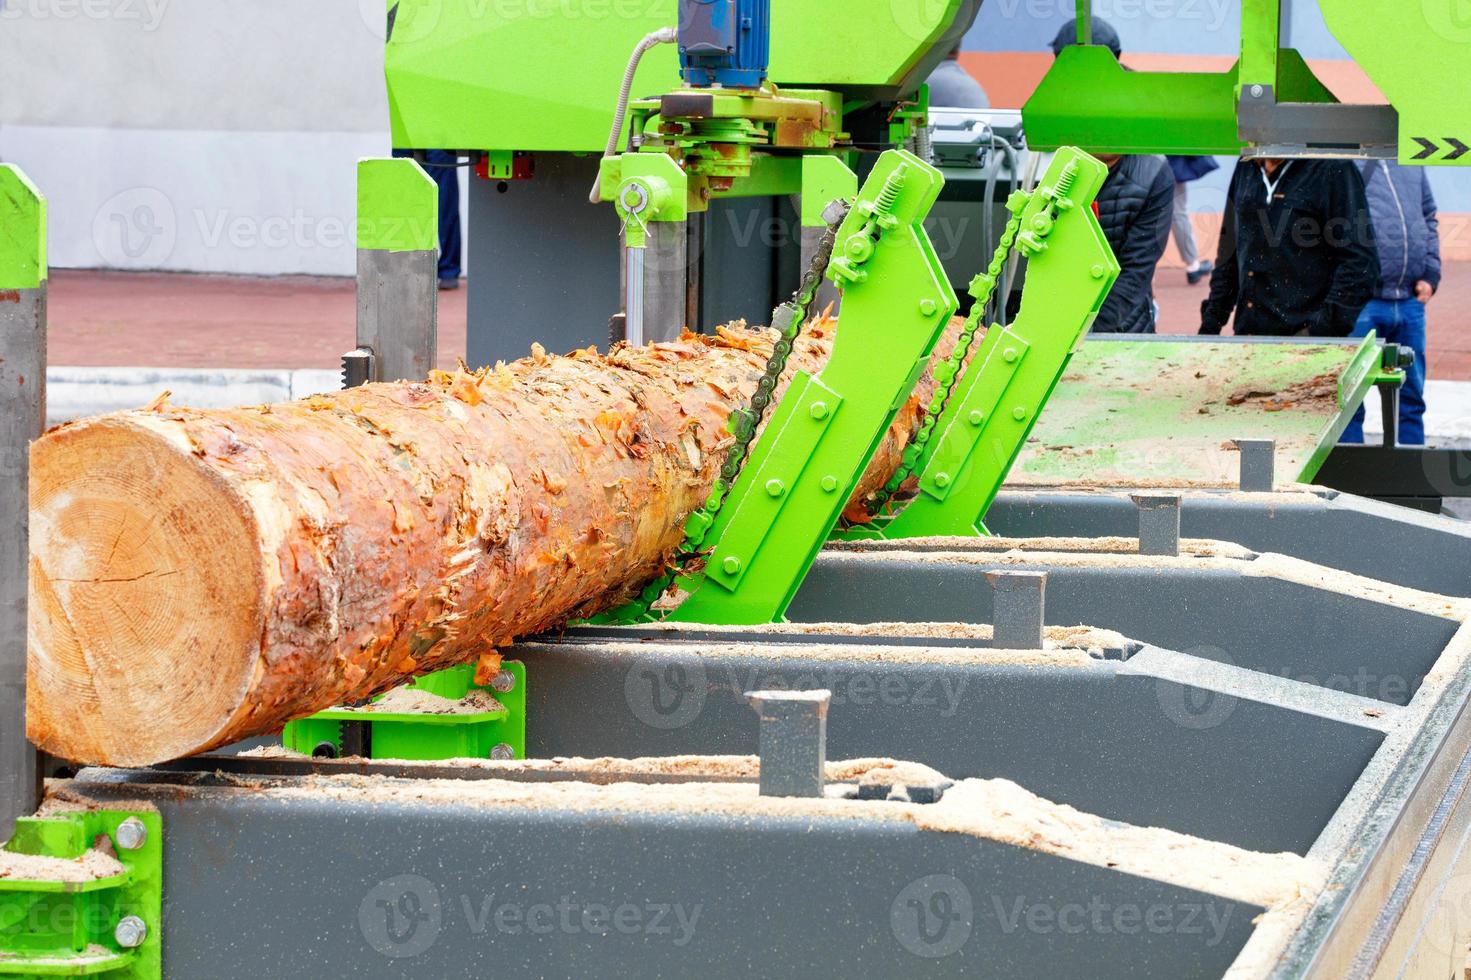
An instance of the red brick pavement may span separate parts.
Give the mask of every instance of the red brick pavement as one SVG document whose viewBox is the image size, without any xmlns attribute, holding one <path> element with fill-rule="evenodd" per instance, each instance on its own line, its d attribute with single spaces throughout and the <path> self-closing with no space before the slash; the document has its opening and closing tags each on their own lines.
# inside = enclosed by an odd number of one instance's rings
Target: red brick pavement
<svg viewBox="0 0 1471 980">
<path fill-rule="evenodd" d="M 50 356 L 52 364 L 174 367 L 337 368 L 341 354 L 354 345 L 354 287 L 350 279 L 303 277 L 267 278 L 54 270 L 50 290 Z M 1432 378 L 1471 380 L 1471 263 L 1450 263 L 1444 285 L 1430 308 L 1430 371 Z M 1206 285 L 1187 286 L 1181 269 L 1161 267 L 1155 283 L 1165 333 L 1195 332 Z M 465 290 L 440 293 L 440 362 L 448 367 L 465 351 Z"/>
</svg>

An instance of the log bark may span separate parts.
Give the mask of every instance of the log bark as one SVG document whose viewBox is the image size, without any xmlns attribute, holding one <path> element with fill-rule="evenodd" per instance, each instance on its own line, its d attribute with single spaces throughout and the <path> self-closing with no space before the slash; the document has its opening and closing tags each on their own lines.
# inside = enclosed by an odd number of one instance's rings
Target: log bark
<svg viewBox="0 0 1471 980">
<path fill-rule="evenodd" d="M 38 747 L 66 759 L 93 764 L 147 765 L 278 730 L 287 720 L 386 690 L 420 673 L 480 659 L 483 674 L 497 665 L 496 647 L 615 606 L 663 570 L 677 548 L 686 514 L 703 502 L 728 446 L 727 416 L 747 400 L 771 347 L 768 332 L 730 329 L 714 339 L 689 335 L 677 342 L 550 358 L 545 353 L 477 373 L 437 373 L 423 384 L 377 384 L 296 402 L 232 410 L 194 411 L 161 404 L 60 426 L 32 447 L 28 730 Z M 930 388 L 926 382 L 898 416 L 854 498 L 862 499 L 896 467 Z M 830 323 L 819 322 L 799 344 L 788 370 L 819 370 L 830 348 Z"/>
</svg>

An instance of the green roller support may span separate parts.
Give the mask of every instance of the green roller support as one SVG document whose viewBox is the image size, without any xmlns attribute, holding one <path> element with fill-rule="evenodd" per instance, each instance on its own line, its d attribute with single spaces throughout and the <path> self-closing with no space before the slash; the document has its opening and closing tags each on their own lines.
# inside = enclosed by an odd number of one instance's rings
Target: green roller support
<svg viewBox="0 0 1471 980">
<path fill-rule="evenodd" d="M 113 980 L 157 980 L 162 974 L 162 819 L 156 811 L 73 811 L 46 818 L 26 817 L 17 821 L 15 834 L 4 849 L 13 853 L 74 860 L 96 845 L 112 851 L 125 870 L 117 876 L 79 882 L 0 878 L 0 976 L 98 976 Z"/>
<path fill-rule="evenodd" d="M 798 371 L 775 410 L 705 539 L 716 543 L 703 572 L 679 583 L 692 594 L 672 615 L 675 620 L 715 624 L 753 624 L 780 620 L 896 413 L 907 398 L 958 303 L 922 224 L 944 183 L 939 171 L 903 150 L 883 154 L 839 231 L 828 275 L 844 291 L 839 325 L 829 361 L 817 376 Z"/>
<path fill-rule="evenodd" d="M 36 289 L 48 278 L 47 241 L 47 208 L 45 199 L 20 169 L 13 164 L 0 164 L 0 290 Z"/>
<path fill-rule="evenodd" d="M 509 758 L 525 759 L 527 675 L 522 661 L 504 661 L 501 671 L 513 679 L 507 691 L 473 684 L 475 665 L 467 664 L 421 676 L 407 686 L 452 700 L 460 700 L 473 690 L 485 690 L 502 705 L 499 709 L 471 714 L 437 714 L 377 711 L 337 707 L 288 723 L 283 733 L 284 746 L 310 756 L 329 744 L 336 755 L 342 751 L 342 722 L 359 722 L 368 724 L 372 758 L 429 761 L 457 758 L 500 758 L 494 751 L 500 746 Z"/>
<path fill-rule="evenodd" d="M 436 250 L 438 246 L 437 221 L 426 221 L 426 216 L 438 216 L 438 188 L 432 178 L 411 158 L 374 158 L 359 161 L 357 179 L 357 248 L 392 252 Z"/>
<path fill-rule="evenodd" d="M 914 469 L 919 475 L 919 494 L 894 517 L 880 517 L 872 527 L 854 531 L 849 537 L 879 536 L 890 539 L 944 535 L 969 536 L 985 534 L 983 518 L 1074 353 L 1083 340 L 1121 270 L 1090 207 L 1108 172 L 1105 164 L 1074 148 L 1064 148 L 1055 156 L 1043 181 L 1021 207 L 1017 245 L 1029 260 L 1020 311 L 1013 324 L 991 327 L 955 386 Z"/>
</svg>

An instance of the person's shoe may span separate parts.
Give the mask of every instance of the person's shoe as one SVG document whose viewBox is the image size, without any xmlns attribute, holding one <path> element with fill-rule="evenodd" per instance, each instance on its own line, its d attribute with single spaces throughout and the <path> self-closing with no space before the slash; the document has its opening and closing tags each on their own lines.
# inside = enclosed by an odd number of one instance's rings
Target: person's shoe
<svg viewBox="0 0 1471 980">
<path fill-rule="evenodd" d="M 460 283 L 458 278 L 438 279 L 438 289 L 441 291 L 450 291 L 460 289 Z"/>
<path fill-rule="evenodd" d="M 1213 262 L 1206 260 L 1201 262 L 1194 270 L 1186 269 L 1186 275 L 1188 284 L 1193 285 L 1197 284 L 1202 280 L 1210 276 L 1214 269 Z"/>
</svg>

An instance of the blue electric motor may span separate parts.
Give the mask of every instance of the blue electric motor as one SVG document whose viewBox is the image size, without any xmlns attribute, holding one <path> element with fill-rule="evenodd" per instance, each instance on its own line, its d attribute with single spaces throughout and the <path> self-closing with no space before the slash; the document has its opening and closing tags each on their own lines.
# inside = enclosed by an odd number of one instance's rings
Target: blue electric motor
<svg viewBox="0 0 1471 980">
<path fill-rule="evenodd" d="M 758 88 L 766 77 L 769 59 L 770 27 L 770 0 L 679 0 L 679 46 L 682 78 L 689 86 L 706 87 L 718 84 L 725 87 Z"/>
</svg>

